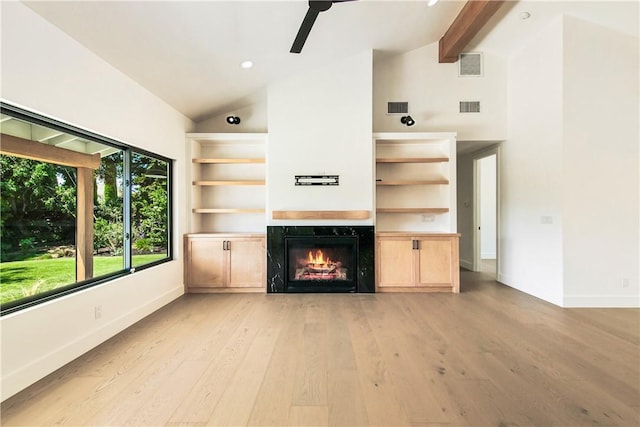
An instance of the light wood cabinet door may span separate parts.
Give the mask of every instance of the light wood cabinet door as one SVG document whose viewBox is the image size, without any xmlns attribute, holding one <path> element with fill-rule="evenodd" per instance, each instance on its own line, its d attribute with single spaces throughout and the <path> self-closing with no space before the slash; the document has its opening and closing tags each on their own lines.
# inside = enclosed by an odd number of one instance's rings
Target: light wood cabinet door
<svg viewBox="0 0 640 427">
<path fill-rule="evenodd" d="M 382 233 L 376 236 L 376 270 L 377 290 L 381 292 L 459 292 L 459 267 L 458 242 L 459 234 L 428 234 Z"/>
<path fill-rule="evenodd" d="M 262 292 L 266 290 L 266 239 L 264 235 L 201 234 L 185 235 L 185 284 L 187 292 L 205 293 L 212 292 Z"/>
<path fill-rule="evenodd" d="M 248 238 L 246 239 L 238 238 L 229 241 L 229 286 L 241 288 L 246 287 L 253 287 L 253 288 L 266 286 L 266 277 L 265 279 L 266 265 L 265 238 Z"/>
<path fill-rule="evenodd" d="M 188 268 L 187 281 L 189 286 L 194 287 L 224 287 L 226 282 L 225 261 L 226 251 L 223 250 L 223 239 L 209 238 L 204 239 L 198 238 L 188 239 Z"/>
<path fill-rule="evenodd" d="M 376 259 L 377 267 L 377 282 L 379 287 L 407 287 L 414 286 L 414 255 L 412 247 L 412 239 L 409 237 L 382 237 L 377 239 L 377 247 L 378 253 Z"/>
<path fill-rule="evenodd" d="M 418 268 L 417 286 L 451 286 L 453 281 L 452 262 L 452 240 L 449 238 L 437 238 L 433 237 L 431 238 L 418 240 L 419 249 L 418 254 L 419 259 Z"/>
</svg>

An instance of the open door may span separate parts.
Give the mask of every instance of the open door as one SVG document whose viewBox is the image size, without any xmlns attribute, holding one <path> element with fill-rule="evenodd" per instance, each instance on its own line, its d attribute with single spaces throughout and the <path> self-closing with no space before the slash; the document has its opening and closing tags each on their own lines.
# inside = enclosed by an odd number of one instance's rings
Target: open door
<svg viewBox="0 0 640 427">
<path fill-rule="evenodd" d="M 499 259 L 499 177 L 499 148 L 496 147 L 478 154 L 474 159 L 474 250 L 473 271 L 486 273 L 495 277 L 497 276 Z"/>
</svg>

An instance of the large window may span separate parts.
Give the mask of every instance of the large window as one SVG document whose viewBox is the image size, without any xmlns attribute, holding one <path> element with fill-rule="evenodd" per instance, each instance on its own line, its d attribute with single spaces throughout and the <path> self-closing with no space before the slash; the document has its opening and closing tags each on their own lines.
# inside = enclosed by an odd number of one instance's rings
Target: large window
<svg viewBox="0 0 640 427">
<path fill-rule="evenodd" d="M 11 312 L 61 295 L 101 283 L 114 277 L 171 260 L 171 160 L 34 114 L 5 104 L 1 104 L 0 128 L 2 140 L 0 160 L 0 307 L 3 313 Z"/>
</svg>

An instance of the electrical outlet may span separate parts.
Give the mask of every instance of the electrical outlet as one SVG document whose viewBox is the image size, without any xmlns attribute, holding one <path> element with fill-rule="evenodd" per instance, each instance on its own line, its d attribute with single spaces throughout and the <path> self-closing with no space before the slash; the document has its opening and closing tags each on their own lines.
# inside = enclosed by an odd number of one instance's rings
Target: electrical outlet
<svg viewBox="0 0 640 427">
<path fill-rule="evenodd" d="M 95 320 L 97 320 L 101 318 L 102 316 L 102 306 L 100 305 L 94 307 L 94 312 Z"/>
<path fill-rule="evenodd" d="M 630 286 L 630 282 L 628 278 L 623 278 L 622 281 L 622 287 L 624 288 L 628 288 Z"/>
<path fill-rule="evenodd" d="M 541 216 L 541 224 L 552 224 L 553 222 L 553 218 L 550 216 Z"/>
<path fill-rule="evenodd" d="M 431 214 L 423 214 L 422 217 L 422 222 L 434 222 L 435 218 L 435 215 Z"/>
</svg>

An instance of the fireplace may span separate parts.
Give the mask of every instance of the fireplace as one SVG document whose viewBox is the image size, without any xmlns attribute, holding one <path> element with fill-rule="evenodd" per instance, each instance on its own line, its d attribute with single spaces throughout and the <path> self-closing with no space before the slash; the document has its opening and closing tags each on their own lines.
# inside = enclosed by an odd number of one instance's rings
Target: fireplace
<svg viewBox="0 0 640 427">
<path fill-rule="evenodd" d="M 361 226 L 317 226 L 293 226 L 275 227 L 269 226 L 267 230 L 268 279 L 267 288 L 268 292 L 374 292 L 374 234 L 373 227 Z"/>
</svg>

